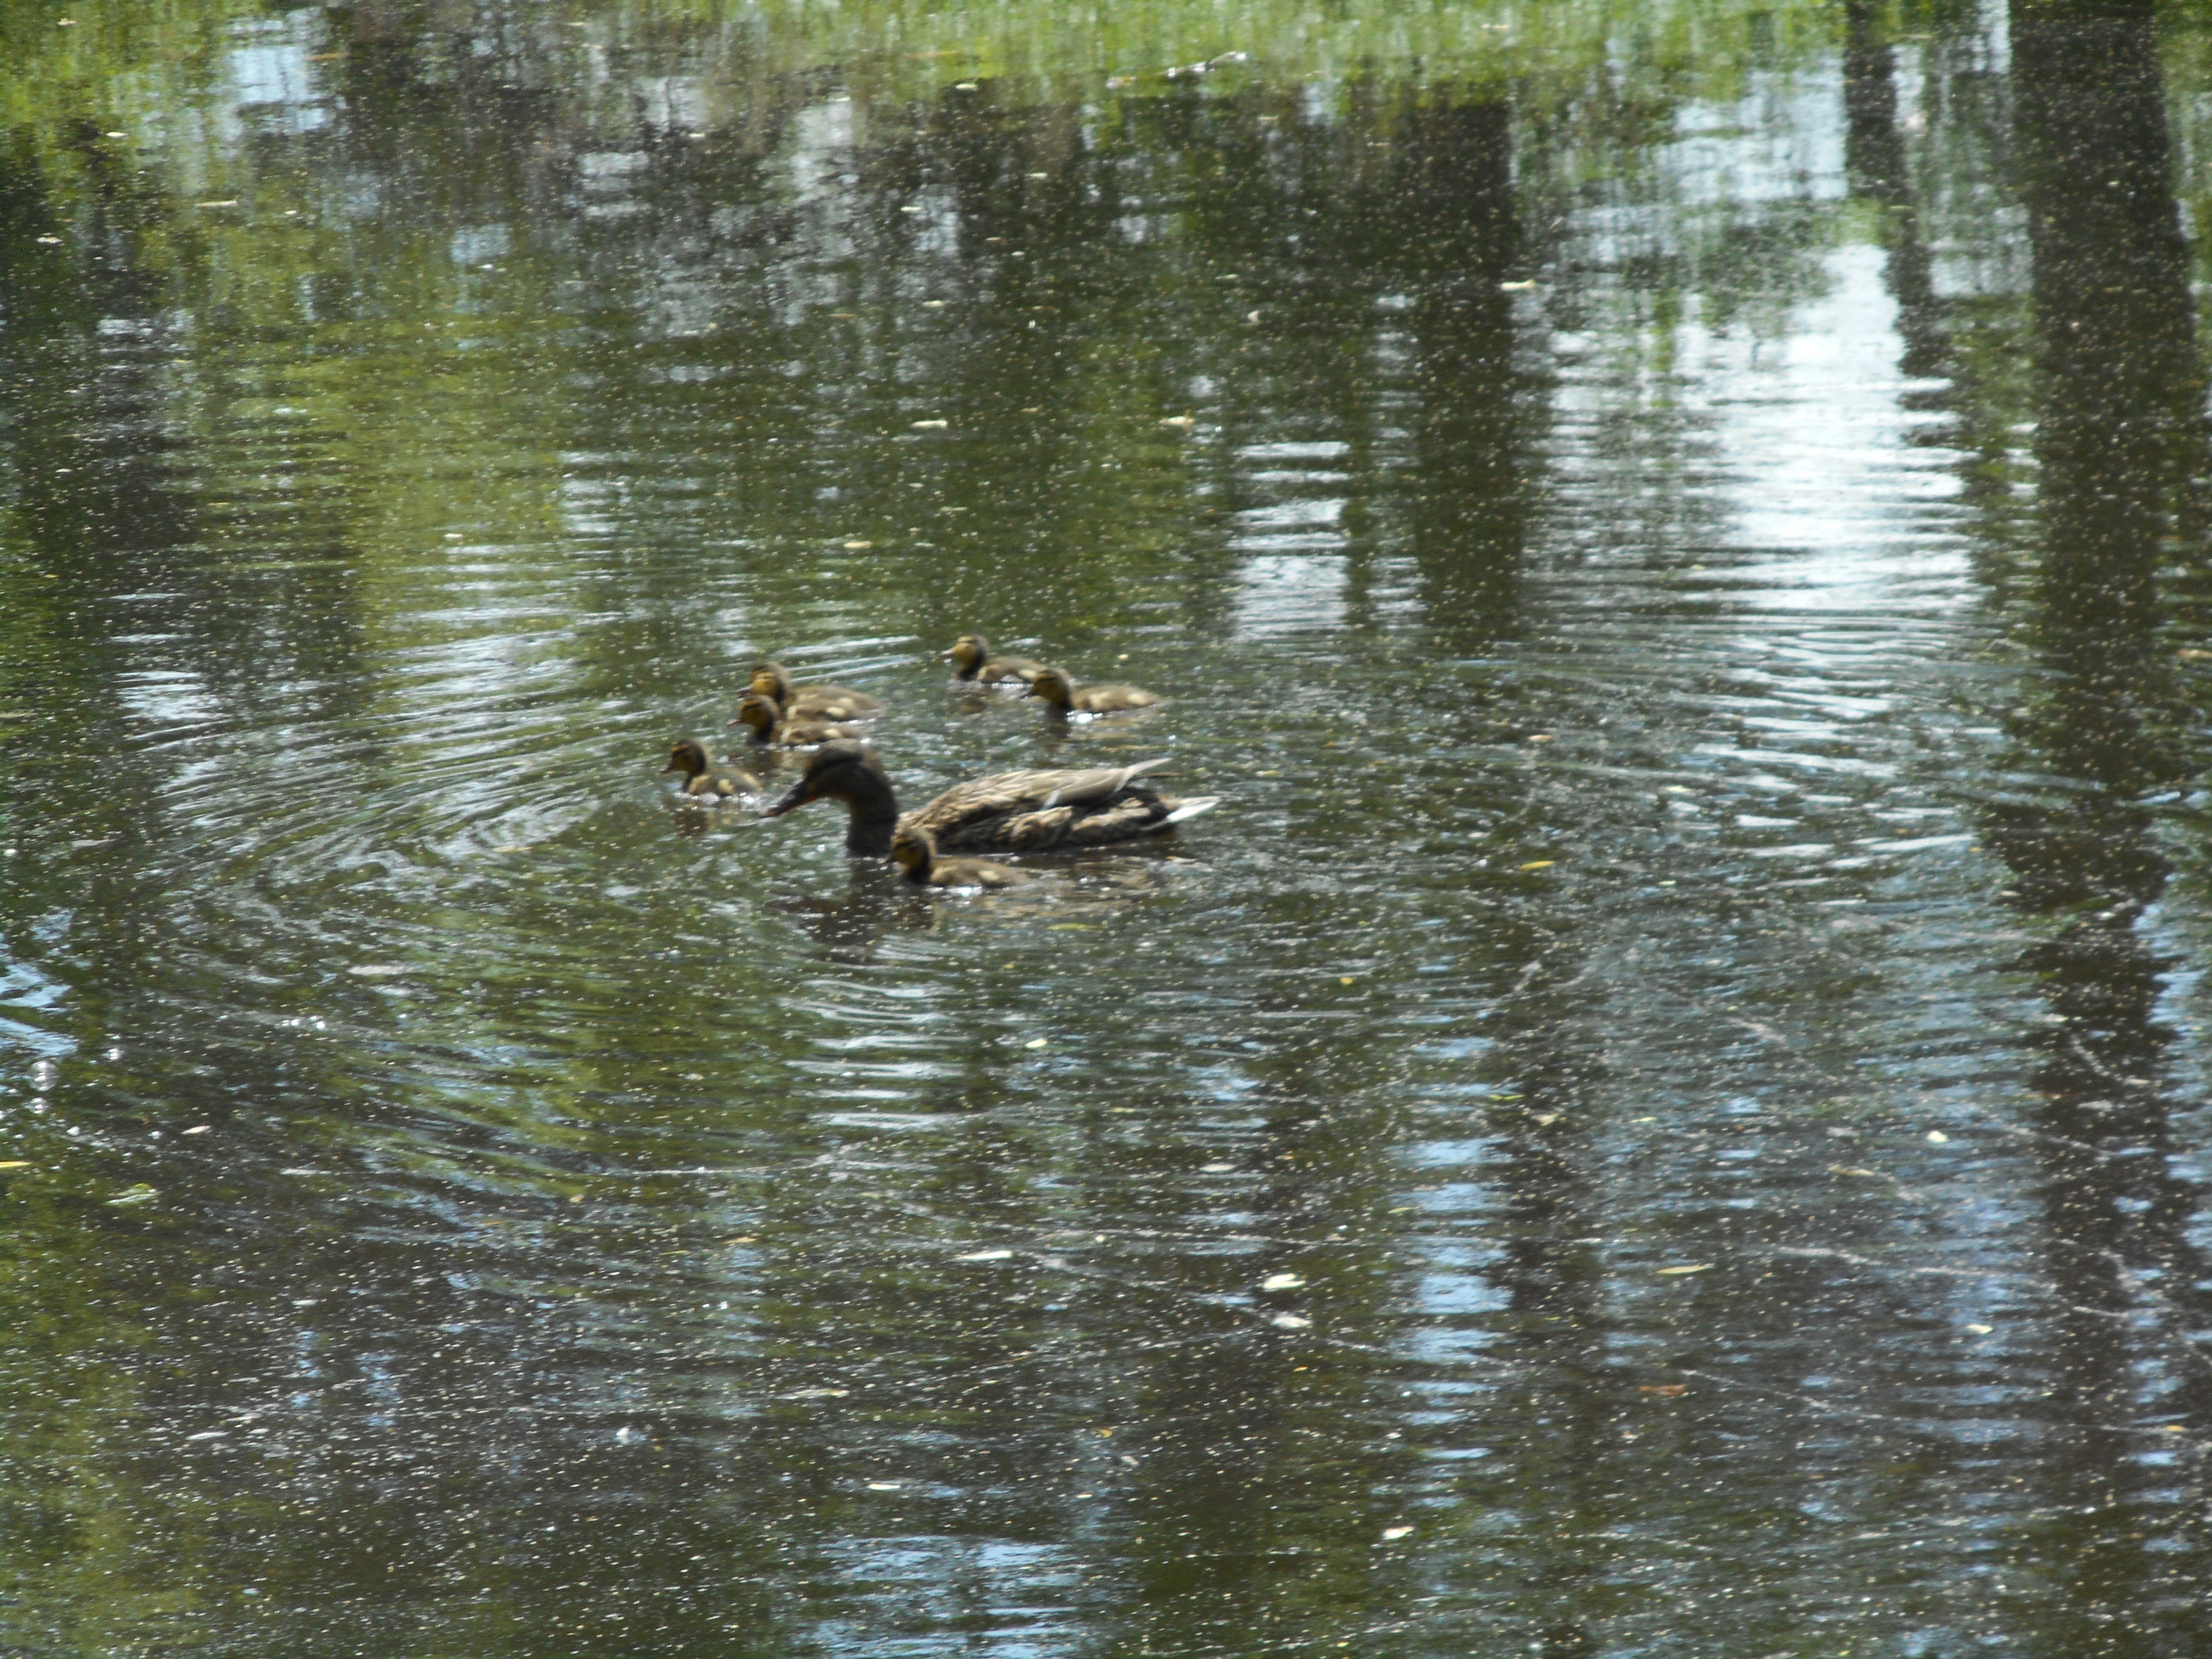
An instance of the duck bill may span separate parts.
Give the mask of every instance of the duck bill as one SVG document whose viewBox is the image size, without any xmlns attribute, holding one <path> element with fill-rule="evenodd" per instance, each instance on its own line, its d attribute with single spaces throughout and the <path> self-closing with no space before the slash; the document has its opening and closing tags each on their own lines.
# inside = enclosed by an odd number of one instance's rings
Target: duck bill
<svg viewBox="0 0 2212 1659">
<path fill-rule="evenodd" d="M 784 796 L 765 810 L 763 816 L 770 817 L 781 816 L 803 805 L 816 799 L 806 782 L 802 781 Z"/>
</svg>

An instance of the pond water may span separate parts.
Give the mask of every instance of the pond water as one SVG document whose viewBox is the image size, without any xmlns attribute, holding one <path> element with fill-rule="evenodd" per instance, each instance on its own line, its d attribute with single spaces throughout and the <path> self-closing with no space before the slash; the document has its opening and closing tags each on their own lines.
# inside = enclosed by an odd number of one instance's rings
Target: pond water
<svg viewBox="0 0 2212 1659">
<path fill-rule="evenodd" d="M 94 0 L 0 16 L 0 1650 L 10 1654 L 851 1656 L 2137 1656 L 2212 1651 L 2212 1222 L 2202 1039 L 2211 463 L 2198 316 L 2212 180 L 2212 46 L 2197 14 L 2117 4 L 1176 4 L 1136 9 L 436 0 L 325 7 Z M 1149 759 L 1219 811 L 1006 895 L 915 895 L 843 853 L 840 811 L 683 805 L 656 771 L 678 738 L 723 742 L 750 668 L 766 656 L 890 699 L 874 739 L 907 804 L 986 770 Z M 1054 731 L 1030 704 L 954 692 L 932 653 L 963 634 L 1167 695 L 1156 711 Z"/>
</svg>

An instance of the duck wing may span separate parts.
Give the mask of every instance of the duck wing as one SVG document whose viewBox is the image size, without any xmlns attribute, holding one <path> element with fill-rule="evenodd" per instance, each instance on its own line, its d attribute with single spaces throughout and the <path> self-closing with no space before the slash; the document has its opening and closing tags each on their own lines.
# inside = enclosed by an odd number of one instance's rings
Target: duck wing
<svg viewBox="0 0 2212 1659">
<path fill-rule="evenodd" d="M 883 698 L 862 691 L 824 683 L 795 686 L 784 711 L 787 718 L 823 720 L 836 721 L 864 719 L 881 712 L 887 705 Z"/>
<path fill-rule="evenodd" d="M 1102 684 L 1084 689 L 1075 693 L 1073 699 L 1073 707 L 1079 712 L 1103 713 L 1121 712 L 1156 705 L 1163 700 L 1158 695 L 1139 688 L 1124 684 Z"/>
<path fill-rule="evenodd" d="M 1004 775 L 1009 777 L 1039 780 L 1045 781 L 1042 805 L 1103 804 L 1133 787 L 1152 794 L 1157 792 L 1143 775 L 1170 764 L 1170 757 L 1158 757 L 1125 767 L 1050 770 Z"/>
<path fill-rule="evenodd" d="M 776 728 L 774 740 L 777 745 L 786 747 L 811 747 L 833 741 L 859 739 L 864 735 L 860 728 L 824 720 L 788 718 Z"/>
<path fill-rule="evenodd" d="M 933 886 L 963 888 L 1003 889 L 1037 879 L 1037 872 L 981 859 L 955 858 L 938 860 L 928 872 L 927 884 Z"/>
<path fill-rule="evenodd" d="M 710 771 L 695 775 L 687 781 L 684 791 L 688 797 L 720 801 L 736 798 L 750 791 L 735 776 L 724 771 Z"/>
<path fill-rule="evenodd" d="M 975 678 L 981 682 L 1031 682 L 1042 670 L 1043 665 L 1024 659 L 1011 657 L 993 659 L 980 666 Z"/>
<path fill-rule="evenodd" d="M 1122 768 L 1021 771 L 995 775 L 956 786 L 902 819 L 901 823 L 930 830 L 941 848 L 957 850 L 1036 850 L 1063 846 L 1092 845 L 1132 838 L 1159 826 L 1180 804 L 1160 794 L 1144 775 L 1169 763 L 1164 756 Z"/>
</svg>

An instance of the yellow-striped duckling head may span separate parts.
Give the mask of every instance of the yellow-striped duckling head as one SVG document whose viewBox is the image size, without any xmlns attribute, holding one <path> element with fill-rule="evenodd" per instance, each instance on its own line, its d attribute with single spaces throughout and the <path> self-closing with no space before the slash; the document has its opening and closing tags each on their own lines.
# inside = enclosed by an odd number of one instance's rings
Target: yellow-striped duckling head
<svg viewBox="0 0 2212 1659">
<path fill-rule="evenodd" d="M 684 739 L 672 745 L 668 755 L 668 763 L 662 769 L 662 775 L 680 774 L 688 781 L 712 770 L 712 763 L 703 744 L 693 739 Z"/>
<path fill-rule="evenodd" d="M 757 744 L 767 744 L 772 740 L 780 717 L 778 704 L 769 696 L 755 689 L 747 691 L 739 701 L 736 716 L 730 725 L 743 725 L 750 728 L 750 741 Z"/>
<path fill-rule="evenodd" d="M 906 878 L 919 881 L 925 880 L 937 859 L 937 848 L 933 836 L 926 829 L 911 826 L 897 830 L 891 841 L 891 856 Z"/>
<path fill-rule="evenodd" d="M 961 635 L 950 647 L 939 653 L 939 659 L 950 661 L 959 677 L 970 678 L 980 669 L 988 657 L 988 644 L 982 635 L 970 633 Z"/>
<path fill-rule="evenodd" d="M 1026 696 L 1043 699 L 1054 711 L 1066 713 L 1073 704 L 1074 688 L 1068 676 L 1056 666 L 1046 666 L 1030 680 Z"/>
</svg>

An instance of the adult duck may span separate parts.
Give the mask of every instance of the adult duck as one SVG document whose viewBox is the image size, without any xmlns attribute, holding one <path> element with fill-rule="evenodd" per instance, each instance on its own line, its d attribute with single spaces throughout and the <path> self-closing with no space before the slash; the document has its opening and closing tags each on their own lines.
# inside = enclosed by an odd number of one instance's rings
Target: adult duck
<svg viewBox="0 0 2212 1659">
<path fill-rule="evenodd" d="M 894 832 L 890 854 L 899 867 L 901 884 L 924 887 L 1001 890 L 1036 880 L 1039 873 L 983 859 L 939 856 L 933 833 L 916 825 L 903 825 Z"/>
<path fill-rule="evenodd" d="M 1077 688 L 1062 671 L 1055 667 L 1044 667 L 1031 680 L 1024 696 L 1040 698 L 1047 703 L 1048 714 L 1065 717 L 1072 713 L 1094 716 L 1128 712 L 1157 705 L 1164 700 L 1158 694 L 1126 684 L 1102 684 Z"/>
<path fill-rule="evenodd" d="M 742 725 L 749 728 L 749 741 L 762 747 L 811 747 L 833 740 L 858 738 L 861 734 L 860 727 L 826 720 L 780 715 L 775 702 L 761 693 L 748 691 L 740 700 L 736 718 L 729 723 L 733 726 Z"/>
<path fill-rule="evenodd" d="M 742 775 L 714 766 L 702 744 L 688 739 L 678 742 L 672 748 L 661 775 L 681 774 L 684 779 L 682 793 L 712 805 L 757 791 L 757 781 Z"/>
<path fill-rule="evenodd" d="M 890 854 L 896 830 L 910 826 L 928 831 L 937 847 L 958 851 L 1031 851 L 1109 844 L 1161 832 L 1218 804 L 1216 797 L 1181 799 L 1162 794 L 1145 775 L 1167 763 L 1164 757 L 1126 767 L 1071 770 L 1028 770 L 993 775 L 956 785 L 920 809 L 901 815 L 890 780 L 873 752 L 857 744 L 835 741 L 813 752 L 799 782 L 765 812 L 779 817 L 818 799 L 841 799 L 848 809 L 848 852 L 878 859 Z"/>
<path fill-rule="evenodd" d="M 795 685 L 780 664 L 770 661 L 755 667 L 748 690 L 775 702 L 780 719 L 806 719 L 842 722 L 869 719 L 881 713 L 887 705 L 884 699 L 862 691 L 825 683 Z"/>
<path fill-rule="evenodd" d="M 939 659 L 951 661 L 954 665 L 954 679 L 964 684 L 990 684 L 1011 689 L 1015 684 L 1029 684 L 1042 669 L 1042 665 L 1024 659 L 1012 657 L 995 658 L 991 655 L 988 641 L 979 634 L 966 634 L 939 654 Z"/>
</svg>

